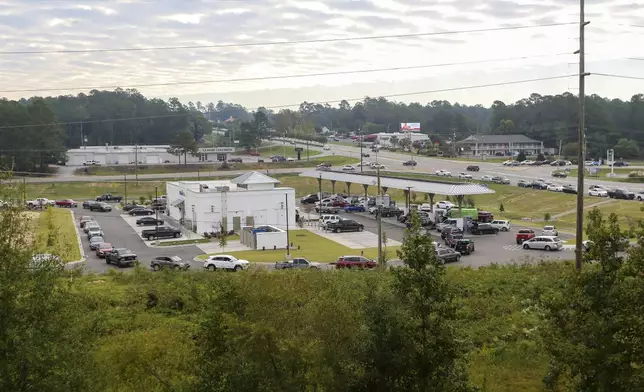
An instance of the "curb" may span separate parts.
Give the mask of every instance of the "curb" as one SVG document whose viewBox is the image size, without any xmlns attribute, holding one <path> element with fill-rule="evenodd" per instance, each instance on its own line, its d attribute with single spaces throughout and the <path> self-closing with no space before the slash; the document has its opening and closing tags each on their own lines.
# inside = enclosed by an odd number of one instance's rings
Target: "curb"
<svg viewBox="0 0 644 392">
<path fill-rule="evenodd" d="M 80 260 L 66 263 L 68 265 L 83 263 L 86 259 L 86 255 L 83 247 L 80 235 L 78 226 L 76 225 L 76 221 L 75 214 L 73 210 L 70 210 L 74 227 L 76 232 L 77 239 L 79 250 L 80 250 L 81 258 Z"/>
</svg>

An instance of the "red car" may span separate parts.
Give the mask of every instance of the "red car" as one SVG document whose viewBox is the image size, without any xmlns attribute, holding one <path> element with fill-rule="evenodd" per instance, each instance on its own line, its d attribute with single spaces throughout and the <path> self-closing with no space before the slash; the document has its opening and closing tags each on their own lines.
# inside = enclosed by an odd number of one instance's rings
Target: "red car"
<svg viewBox="0 0 644 392">
<path fill-rule="evenodd" d="M 516 235 L 516 243 L 520 245 L 525 241 L 529 240 L 535 237 L 536 236 L 535 232 L 531 229 L 520 229 Z"/>
<path fill-rule="evenodd" d="M 357 268 L 361 269 L 368 268 L 375 268 L 378 264 L 373 260 L 369 259 L 362 256 L 342 256 L 337 260 L 335 264 L 337 269 L 346 268 Z"/>
<path fill-rule="evenodd" d="M 343 200 L 334 200 L 332 206 L 333 204 L 333 207 L 344 207 L 349 205 L 349 203 Z"/>
<path fill-rule="evenodd" d="M 112 252 L 114 248 L 113 247 L 110 243 L 100 243 L 96 248 L 96 256 L 100 258 L 105 258 L 107 254 L 111 253 Z"/>
<path fill-rule="evenodd" d="M 78 206 L 77 202 L 71 199 L 64 199 L 62 200 L 57 200 L 55 201 L 55 205 L 59 207 L 74 208 Z"/>
<path fill-rule="evenodd" d="M 479 209 L 478 214 L 477 221 L 483 223 L 488 223 L 494 220 L 494 217 L 492 213 L 486 211 L 480 210 Z"/>
</svg>

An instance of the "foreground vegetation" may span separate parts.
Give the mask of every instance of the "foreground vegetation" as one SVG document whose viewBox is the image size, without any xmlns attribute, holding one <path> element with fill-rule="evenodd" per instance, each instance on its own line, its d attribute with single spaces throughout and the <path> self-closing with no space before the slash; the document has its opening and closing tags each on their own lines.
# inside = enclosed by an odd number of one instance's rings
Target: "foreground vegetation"
<svg viewBox="0 0 644 392">
<path fill-rule="evenodd" d="M 49 207 L 46 211 L 35 213 L 35 219 L 32 220 L 34 226 L 33 228 L 36 233 L 35 238 L 35 247 L 39 253 L 46 253 L 59 255 L 65 262 L 74 261 L 80 261 L 81 255 L 75 225 L 71 211 L 67 209 Z"/>
<path fill-rule="evenodd" d="M 431 241 L 419 231 L 417 216 L 398 254 L 409 267 L 374 271 L 249 271 L 239 274 L 171 271 L 155 273 L 136 268 L 133 272 L 83 276 L 48 264 L 34 270 L 29 267 L 28 223 L 18 218 L 23 214 L 6 208 L 0 215 L 0 349 L 0 390 L 95 391 L 450 391 L 556 391 L 636 392 L 643 382 L 644 367 L 644 247 L 631 248 L 627 261 L 615 252 L 624 248 L 623 235 L 613 214 L 605 221 L 598 211 L 591 212 L 587 229 L 596 246 L 587 254 L 583 272 L 578 273 L 570 263 L 446 269 L 435 257 Z M 644 222 L 638 222 L 639 239 L 644 237 Z"/>
</svg>

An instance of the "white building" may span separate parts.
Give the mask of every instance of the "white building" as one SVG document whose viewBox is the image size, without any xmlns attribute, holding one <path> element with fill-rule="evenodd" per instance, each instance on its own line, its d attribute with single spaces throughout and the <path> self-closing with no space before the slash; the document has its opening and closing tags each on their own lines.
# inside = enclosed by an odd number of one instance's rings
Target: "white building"
<svg viewBox="0 0 644 392">
<path fill-rule="evenodd" d="M 222 223 L 227 230 L 239 231 L 244 226 L 269 225 L 282 229 L 287 229 L 287 215 L 289 228 L 295 228 L 295 189 L 288 187 L 276 187 L 281 182 L 258 172 L 250 172 L 231 180 L 211 181 L 190 181 L 168 182 L 165 187 L 169 203 L 166 213 L 169 220 L 174 221 L 199 234 L 206 232 L 218 232 Z"/>
<path fill-rule="evenodd" d="M 179 157 L 168 153 L 168 145 L 113 146 L 107 146 L 88 146 L 75 149 L 71 149 L 67 151 L 67 165 L 74 166 L 79 166 L 88 161 L 96 161 L 102 165 L 135 164 L 138 160 L 139 164 L 150 164 L 179 163 Z M 187 161 L 195 163 L 223 160 L 227 159 L 227 155 L 235 150 L 231 147 L 216 147 L 212 148 L 200 148 L 198 153 L 195 157 L 187 153 Z M 183 155 L 180 160 L 183 164 Z"/>
<path fill-rule="evenodd" d="M 415 132 L 395 132 L 393 133 L 378 133 L 376 137 L 376 141 L 379 145 L 384 146 L 391 146 L 392 144 L 390 141 L 391 138 L 395 136 L 399 141 L 403 139 L 410 138 L 412 142 L 421 141 L 425 141 L 430 139 L 428 135 L 423 133 Z"/>
</svg>

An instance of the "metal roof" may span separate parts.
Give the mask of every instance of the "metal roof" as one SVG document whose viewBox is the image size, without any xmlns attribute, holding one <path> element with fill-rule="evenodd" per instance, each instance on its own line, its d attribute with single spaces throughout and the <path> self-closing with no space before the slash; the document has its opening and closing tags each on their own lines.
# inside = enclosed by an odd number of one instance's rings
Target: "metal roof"
<svg viewBox="0 0 644 392">
<path fill-rule="evenodd" d="M 406 190 L 404 189 L 410 189 L 416 192 L 431 193 L 450 196 L 466 195 L 492 194 L 496 192 L 483 185 L 474 183 L 458 183 L 416 179 L 406 179 L 381 176 L 380 179 L 381 187 Z M 333 180 L 373 186 L 377 186 L 377 176 L 369 174 L 350 173 L 331 171 L 309 171 L 299 174 L 304 177 L 320 178 L 324 180 Z"/>
<path fill-rule="evenodd" d="M 254 171 L 255 172 L 248 172 L 242 175 L 231 180 L 230 182 L 238 185 L 259 184 L 278 184 L 281 182 L 262 173 Z"/>
<path fill-rule="evenodd" d="M 509 134 L 507 135 L 472 135 L 461 141 L 457 142 L 457 144 L 463 143 L 464 144 L 473 144 L 477 143 L 484 144 L 494 144 L 517 143 L 541 143 L 541 142 L 530 138 L 524 135 L 518 134 Z"/>
</svg>

